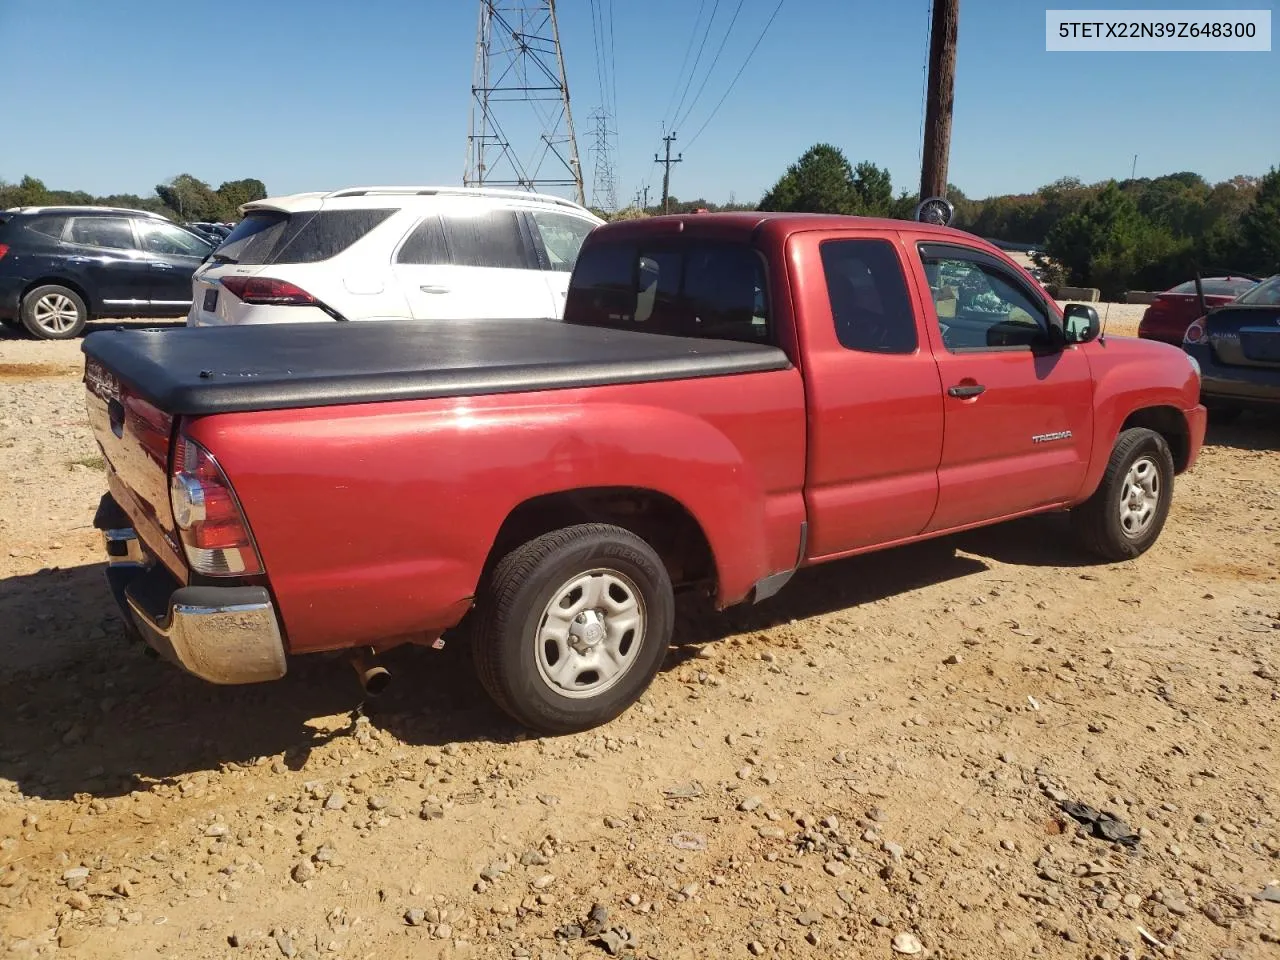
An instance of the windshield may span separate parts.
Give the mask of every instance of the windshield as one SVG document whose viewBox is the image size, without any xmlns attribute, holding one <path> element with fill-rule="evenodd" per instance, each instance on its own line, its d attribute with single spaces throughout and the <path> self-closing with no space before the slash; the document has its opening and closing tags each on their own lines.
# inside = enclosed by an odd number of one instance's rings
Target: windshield
<svg viewBox="0 0 1280 960">
<path fill-rule="evenodd" d="M 1280 273 L 1262 282 L 1237 298 L 1236 302 L 1241 304 L 1271 306 L 1280 306 Z"/>
</svg>

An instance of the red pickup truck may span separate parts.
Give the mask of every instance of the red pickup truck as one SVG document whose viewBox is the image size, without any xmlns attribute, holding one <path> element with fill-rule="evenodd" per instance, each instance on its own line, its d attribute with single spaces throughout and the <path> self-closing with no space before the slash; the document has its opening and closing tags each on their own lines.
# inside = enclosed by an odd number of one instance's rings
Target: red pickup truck
<svg viewBox="0 0 1280 960">
<path fill-rule="evenodd" d="M 674 590 L 705 589 L 719 607 L 771 597 L 801 567 L 1035 513 L 1069 510 L 1083 542 L 1105 562 L 1129 559 L 1151 547 L 1166 520 L 1175 475 L 1194 465 L 1206 427 L 1195 363 L 1172 345 L 1100 335 L 1094 308 L 1073 304 L 1063 312 L 1031 277 L 990 244 L 958 230 L 914 222 L 812 215 L 746 213 L 666 217 L 610 224 L 591 233 L 574 268 L 563 321 L 370 322 L 96 332 L 84 340 L 88 413 L 107 462 L 108 489 L 94 523 L 105 535 L 111 583 L 129 624 L 150 646 L 192 673 L 219 684 L 280 678 L 290 655 L 347 649 L 374 653 L 404 642 L 434 643 L 460 623 L 486 690 L 515 719 L 544 733 L 580 730 L 610 720 L 636 701 L 658 671 L 672 636 Z"/>
</svg>

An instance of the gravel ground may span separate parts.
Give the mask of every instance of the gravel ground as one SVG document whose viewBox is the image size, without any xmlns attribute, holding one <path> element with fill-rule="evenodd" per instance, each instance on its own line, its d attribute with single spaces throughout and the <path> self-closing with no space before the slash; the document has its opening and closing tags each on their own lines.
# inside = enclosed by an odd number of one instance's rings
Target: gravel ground
<svg viewBox="0 0 1280 960">
<path fill-rule="evenodd" d="M 1168 528 L 1154 550 L 1131 564 L 1095 565 L 1071 548 L 1060 517 L 1041 518 L 807 571 L 771 602 L 719 615 L 688 607 L 666 669 L 640 704 L 607 728 L 572 738 L 530 739 L 488 706 L 460 649 L 396 651 L 389 659 L 398 680 L 383 699 L 362 708 L 351 672 L 338 658 L 304 658 L 277 684 L 220 689 L 183 676 L 125 642 L 105 588 L 91 513 L 103 486 L 96 449 L 83 422 L 78 345 L 37 343 L 0 336 L 0 650 L 7 662 L 0 697 L 0 955 L 111 958 L 753 957 L 1127 958 L 1274 958 L 1280 955 L 1280 904 L 1254 898 L 1280 875 L 1280 597 L 1277 422 L 1252 417 L 1212 431 L 1197 471 L 1179 480 Z M 1061 808 L 1074 799 L 1119 818 L 1089 827 Z M 1142 308 L 1111 306 L 1110 332 L 1130 333 Z"/>
</svg>

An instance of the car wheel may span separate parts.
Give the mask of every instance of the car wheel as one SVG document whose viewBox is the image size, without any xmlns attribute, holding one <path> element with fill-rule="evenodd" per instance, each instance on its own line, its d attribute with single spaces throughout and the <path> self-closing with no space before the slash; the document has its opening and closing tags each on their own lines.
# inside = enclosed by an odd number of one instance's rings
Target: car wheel
<svg viewBox="0 0 1280 960">
<path fill-rule="evenodd" d="M 21 309 L 22 324 L 32 336 L 40 339 L 55 340 L 70 339 L 81 333 L 88 319 L 88 313 L 85 303 L 75 291 L 59 285 L 44 285 L 31 290 L 23 299 Z"/>
<path fill-rule="evenodd" d="M 604 524 L 582 524 L 558 530 L 527 542 L 502 558 L 482 593 L 477 627 L 472 641 L 474 661 L 481 682 L 494 701 L 518 722 L 543 733 L 563 734 L 592 728 L 618 717 L 642 695 L 658 671 L 669 647 L 674 619 L 673 589 L 664 564 L 649 544 L 623 528 Z"/>
<path fill-rule="evenodd" d="M 1078 536 L 1085 547 L 1107 561 L 1120 561 L 1134 558 L 1145 552 L 1158 538 L 1167 518 L 1173 490 L 1174 466 L 1171 451 L 1162 435 L 1145 428 L 1133 428 L 1123 431 L 1118 437 L 1099 487 L 1087 501 L 1072 511 L 1072 521 Z"/>
</svg>

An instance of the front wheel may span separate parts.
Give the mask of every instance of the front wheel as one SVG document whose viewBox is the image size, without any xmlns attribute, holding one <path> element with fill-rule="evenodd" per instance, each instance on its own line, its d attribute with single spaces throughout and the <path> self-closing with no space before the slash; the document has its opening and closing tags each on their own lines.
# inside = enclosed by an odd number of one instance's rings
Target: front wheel
<svg viewBox="0 0 1280 960">
<path fill-rule="evenodd" d="M 648 543 L 621 527 L 592 523 L 563 528 L 525 543 L 501 559 L 480 598 L 480 618 L 472 643 L 478 677 L 494 701 L 518 722 L 546 734 L 564 734 L 592 728 L 616 718 L 641 696 L 659 670 L 670 642 L 675 617 L 672 585 L 662 561 Z"/>
<path fill-rule="evenodd" d="M 1158 538 L 1167 518 L 1173 489 L 1174 465 L 1169 447 L 1161 435 L 1147 428 L 1133 428 L 1120 432 L 1099 487 L 1088 500 L 1072 511 L 1073 526 L 1083 545 L 1103 559 L 1114 562 L 1134 558 L 1145 552 Z"/>
</svg>

